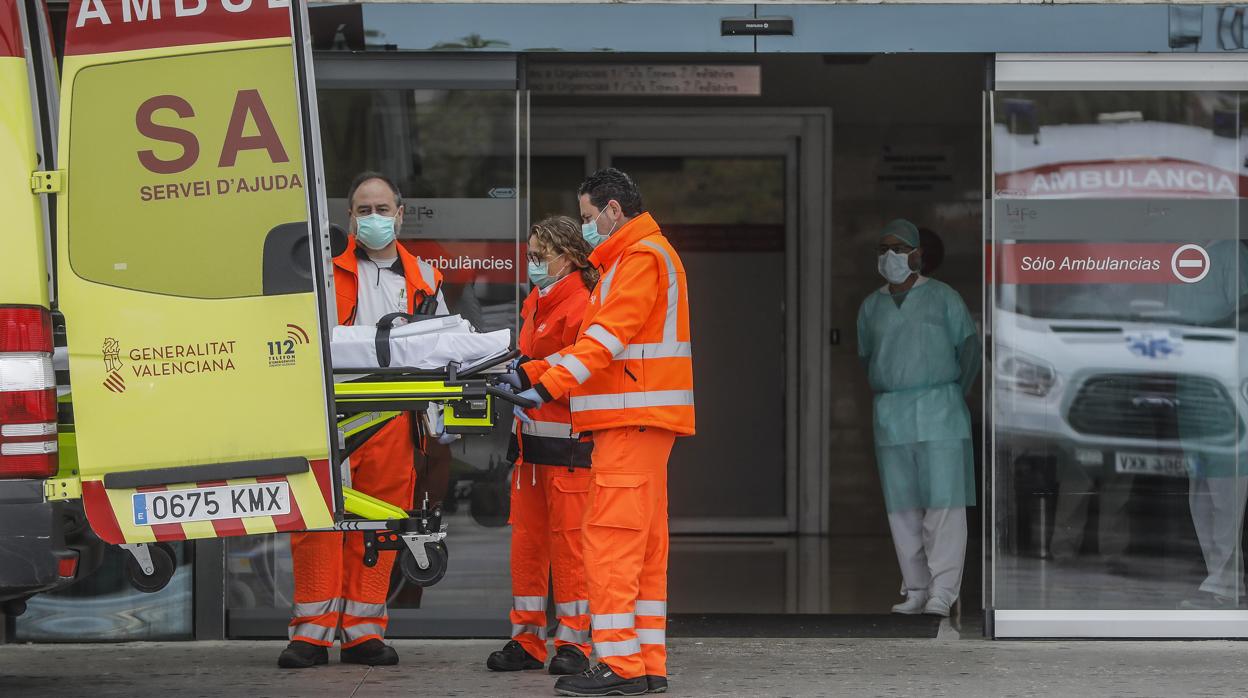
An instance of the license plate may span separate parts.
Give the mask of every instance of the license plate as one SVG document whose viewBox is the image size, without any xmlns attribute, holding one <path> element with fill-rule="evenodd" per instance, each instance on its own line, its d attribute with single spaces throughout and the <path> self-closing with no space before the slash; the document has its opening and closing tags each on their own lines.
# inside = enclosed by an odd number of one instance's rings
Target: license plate
<svg viewBox="0 0 1248 698">
<path fill-rule="evenodd" d="M 138 526 L 290 514 L 289 484 L 285 482 L 274 482 L 137 493 L 132 496 L 134 524 Z"/>
<path fill-rule="evenodd" d="M 1128 453 L 1118 452 L 1116 456 L 1116 472 L 1126 474 L 1135 474 L 1156 475 L 1174 477 L 1186 477 L 1189 473 L 1190 458 L 1180 455 L 1166 454 Z"/>
</svg>

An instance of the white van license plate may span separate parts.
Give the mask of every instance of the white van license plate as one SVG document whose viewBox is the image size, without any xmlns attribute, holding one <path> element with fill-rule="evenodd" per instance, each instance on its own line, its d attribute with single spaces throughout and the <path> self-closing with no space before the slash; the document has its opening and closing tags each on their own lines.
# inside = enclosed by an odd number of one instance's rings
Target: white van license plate
<svg viewBox="0 0 1248 698">
<path fill-rule="evenodd" d="M 1185 477 L 1189 474 L 1188 463 L 1189 459 L 1180 455 L 1164 454 L 1132 453 L 1117 452 L 1116 457 L 1116 472 L 1124 474 L 1135 474 L 1156 475 L 1174 477 Z"/>
<path fill-rule="evenodd" d="M 138 526 L 290 514 L 289 483 L 285 482 L 265 483 L 208 487 L 201 488 L 137 493 L 132 496 L 134 524 Z"/>
</svg>

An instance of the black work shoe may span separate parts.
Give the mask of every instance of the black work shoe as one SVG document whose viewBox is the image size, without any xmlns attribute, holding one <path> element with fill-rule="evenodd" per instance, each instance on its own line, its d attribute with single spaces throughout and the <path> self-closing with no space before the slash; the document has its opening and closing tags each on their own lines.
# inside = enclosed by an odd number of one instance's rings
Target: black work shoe
<svg viewBox="0 0 1248 698">
<path fill-rule="evenodd" d="M 278 661 L 278 666 L 282 668 L 307 668 L 328 663 L 328 651 L 326 647 L 316 645 L 303 641 L 296 640 L 290 642 L 280 655 Z"/>
<path fill-rule="evenodd" d="M 393 666 L 399 663 L 397 652 L 391 647 L 377 639 L 370 639 L 360 644 L 341 650 L 340 662 L 346 664 L 356 664 L 372 666 Z"/>
<path fill-rule="evenodd" d="M 655 694 L 660 693 L 666 693 L 668 690 L 668 680 L 665 676 L 647 675 L 645 677 L 647 684 L 647 693 Z"/>
<path fill-rule="evenodd" d="M 569 645 L 564 645 L 557 649 L 555 657 L 551 661 L 547 672 L 553 675 L 572 675 L 582 673 L 588 670 L 590 666 L 588 658 L 576 647 Z"/>
<path fill-rule="evenodd" d="M 543 662 L 530 655 L 518 641 L 512 640 L 507 643 L 502 650 L 492 652 L 487 659 L 486 665 L 489 670 L 503 672 L 542 669 L 544 666 Z"/>
<path fill-rule="evenodd" d="M 648 689 L 646 677 L 625 678 L 618 675 L 611 667 L 604 663 L 600 663 L 594 667 L 580 674 L 560 677 L 555 684 L 555 694 L 567 696 L 635 696 L 644 695 Z"/>
</svg>

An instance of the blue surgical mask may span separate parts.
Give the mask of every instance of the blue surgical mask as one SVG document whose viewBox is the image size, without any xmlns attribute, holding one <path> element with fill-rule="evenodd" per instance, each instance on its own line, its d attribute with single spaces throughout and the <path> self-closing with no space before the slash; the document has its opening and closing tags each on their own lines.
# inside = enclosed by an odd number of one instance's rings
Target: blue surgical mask
<svg viewBox="0 0 1248 698">
<path fill-rule="evenodd" d="M 531 283 L 540 289 L 544 289 L 553 283 L 554 279 L 549 275 L 548 262 L 544 260 L 540 263 L 536 263 L 530 260 L 528 263 L 528 277 Z"/>
<path fill-rule="evenodd" d="M 587 223 L 582 224 L 582 234 L 584 238 L 592 248 L 596 247 L 611 234 L 608 232 L 605 236 L 598 231 L 597 222 L 598 218 L 602 215 L 603 211 L 600 211 L 600 213 Z"/>
<path fill-rule="evenodd" d="M 564 276 L 563 272 L 567 270 L 568 265 L 566 262 L 562 271 L 554 274 L 550 273 L 549 266 L 549 261 L 545 260 L 538 262 L 530 260 L 528 263 L 528 277 L 531 283 L 538 288 L 543 290 L 549 287 Z"/>
<path fill-rule="evenodd" d="M 358 242 L 366 248 L 374 251 L 383 249 L 396 239 L 395 223 L 397 218 L 374 213 L 369 215 L 356 217 L 356 237 Z"/>
</svg>

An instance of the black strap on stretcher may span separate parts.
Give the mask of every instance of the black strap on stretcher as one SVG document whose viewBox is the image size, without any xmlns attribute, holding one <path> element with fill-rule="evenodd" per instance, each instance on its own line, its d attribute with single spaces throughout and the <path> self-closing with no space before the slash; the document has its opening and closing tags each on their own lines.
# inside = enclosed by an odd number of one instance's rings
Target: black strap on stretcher
<svg viewBox="0 0 1248 698">
<path fill-rule="evenodd" d="M 417 312 L 412 314 L 396 312 L 385 315 L 377 323 L 377 330 L 375 338 L 375 347 L 379 367 L 390 367 L 391 357 L 390 336 L 396 320 L 401 318 L 410 323 L 434 318 L 437 307 L 436 297 L 431 299 L 427 297 L 417 308 Z M 427 313 L 422 311 L 432 308 L 431 312 Z"/>
</svg>

